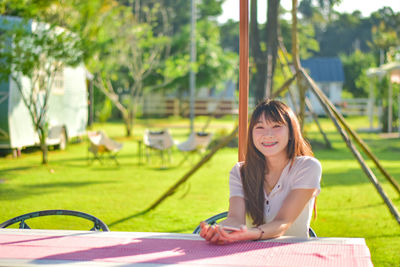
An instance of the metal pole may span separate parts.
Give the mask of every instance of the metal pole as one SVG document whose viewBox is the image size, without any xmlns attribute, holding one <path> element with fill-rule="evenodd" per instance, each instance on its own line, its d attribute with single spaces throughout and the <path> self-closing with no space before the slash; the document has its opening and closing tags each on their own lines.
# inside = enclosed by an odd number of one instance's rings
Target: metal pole
<svg viewBox="0 0 400 267">
<path fill-rule="evenodd" d="M 238 155 L 239 161 L 243 161 L 245 159 L 245 155 L 247 136 L 248 110 L 249 77 L 249 49 L 248 20 L 248 0 L 240 0 L 240 25 L 239 54 L 239 113 L 238 148 Z"/>
<path fill-rule="evenodd" d="M 191 28 L 190 49 L 190 61 L 191 65 L 190 72 L 190 129 L 192 134 L 194 131 L 194 122 L 195 112 L 194 108 L 195 102 L 194 100 L 195 94 L 196 78 L 194 70 L 194 66 L 196 61 L 196 11 L 196 5 L 195 0 L 191 0 Z"/>
</svg>

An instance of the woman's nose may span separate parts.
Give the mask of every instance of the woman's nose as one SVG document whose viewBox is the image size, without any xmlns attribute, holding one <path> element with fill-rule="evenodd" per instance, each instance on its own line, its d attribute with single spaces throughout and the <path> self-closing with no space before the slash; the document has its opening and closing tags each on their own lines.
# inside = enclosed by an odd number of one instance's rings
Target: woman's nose
<svg viewBox="0 0 400 267">
<path fill-rule="evenodd" d="M 264 135 L 267 136 L 273 136 L 274 134 L 272 129 L 268 128 L 266 130 L 265 128 Z"/>
</svg>

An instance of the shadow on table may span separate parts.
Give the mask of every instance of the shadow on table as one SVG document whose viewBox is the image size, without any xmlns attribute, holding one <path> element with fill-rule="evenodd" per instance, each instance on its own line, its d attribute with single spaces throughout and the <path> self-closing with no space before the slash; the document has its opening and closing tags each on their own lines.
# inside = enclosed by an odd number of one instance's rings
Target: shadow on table
<svg viewBox="0 0 400 267">
<path fill-rule="evenodd" d="M 228 244 L 229 245 L 216 245 L 210 244 L 202 240 L 195 240 L 173 239 L 169 236 L 156 235 L 158 236 L 146 238 L 133 238 L 130 240 L 126 238 L 116 237 L 111 245 L 112 238 L 96 239 L 95 248 L 82 248 L 79 243 L 85 241 L 90 243 L 90 237 L 82 237 L 81 241 L 77 240 L 76 236 L 71 237 L 71 244 L 61 248 L 59 247 L 55 248 L 56 251 L 51 252 L 52 248 L 48 248 L 51 255 L 43 257 L 36 260 L 58 260 L 91 261 L 114 262 L 129 264 L 136 263 L 170 264 L 185 263 L 206 265 L 211 264 L 228 264 L 230 263 L 238 265 L 241 261 L 245 265 L 249 265 L 252 260 L 259 261 L 273 256 L 273 249 L 270 256 L 263 253 L 257 253 L 257 250 L 288 245 L 288 243 L 268 242 L 252 242 L 252 241 Z M 71 250 L 71 246 L 81 247 L 80 251 L 60 252 L 64 250 Z M 251 250 L 251 255 L 247 255 Z"/>
</svg>

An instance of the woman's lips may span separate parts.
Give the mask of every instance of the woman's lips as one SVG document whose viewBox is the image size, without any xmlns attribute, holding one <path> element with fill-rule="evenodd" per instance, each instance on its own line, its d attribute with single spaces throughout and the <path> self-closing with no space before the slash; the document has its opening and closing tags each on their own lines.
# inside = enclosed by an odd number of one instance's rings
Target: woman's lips
<svg viewBox="0 0 400 267">
<path fill-rule="evenodd" d="M 279 142 L 262 142 L 262 145 L 266 147 L 271 147 L 277 144 Z"/>
</svg>

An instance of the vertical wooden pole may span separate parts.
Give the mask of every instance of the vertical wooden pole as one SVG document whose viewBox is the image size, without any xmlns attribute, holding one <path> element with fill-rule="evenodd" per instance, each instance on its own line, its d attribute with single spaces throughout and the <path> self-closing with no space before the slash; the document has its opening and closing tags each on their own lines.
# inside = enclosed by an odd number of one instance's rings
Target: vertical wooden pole
<svg viewBox="0 0 400 267">
<path fill-rule="evenodd" d="M 249 49 L 248 14 L 248 0 L 240 0 L 240 28 L 239 51 L 239 116 L 239 127 L 238 136 L 239 140 L 238 145 L 238 157 L 239 161 L 243 161 L 245 157 L 246 144 L 247 138 L 248 110 L 249 79 Z"/>
</svg>

